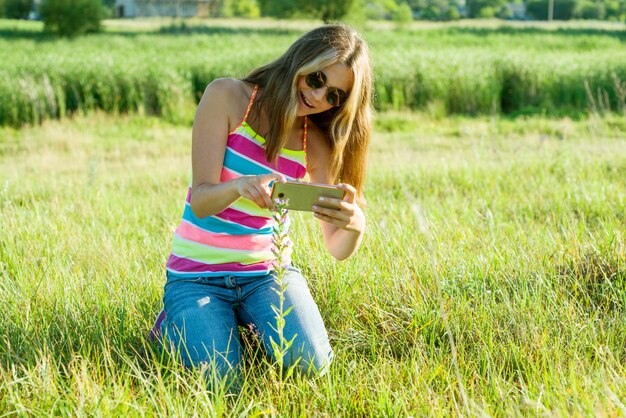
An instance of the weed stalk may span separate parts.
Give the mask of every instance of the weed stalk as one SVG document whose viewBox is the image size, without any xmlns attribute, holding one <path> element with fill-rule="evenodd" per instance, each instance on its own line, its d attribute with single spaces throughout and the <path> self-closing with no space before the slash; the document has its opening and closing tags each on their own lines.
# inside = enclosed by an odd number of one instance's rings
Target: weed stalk
<svg viewBox="0 0 626 418">
<path fill-rule="evenodd" d="M 285 310 L 284 303 L 285 299 L 284 295 L 287 285 L 284 281 L 290 245 L 288 225 L 288 217 L 287 202 L 276 198 L 275 205 L 275 210 L 273 217 L 276 222 L 273 232 L 273 247 L 275 279 L 277 287 L 274 290 L 278 296 L 279 300 L 278 306 L 272 305 L 272 309 L 275 314 L 276 323 L 274 329 L 277 335 L 278 342 L 270 337 L 270 342 L 276 358 L 276 363 L 279 375 L 277 381 L 281 383 L 291 374 L 292 369 L 288 370 L 287 373 L 283 373 L 284 367 L 284 359 L 288 352 L 296 336 L 295 334 L 289 341 L 284 335 L 285 319 L 290 312 L 292 307 Z"/>
</svg>

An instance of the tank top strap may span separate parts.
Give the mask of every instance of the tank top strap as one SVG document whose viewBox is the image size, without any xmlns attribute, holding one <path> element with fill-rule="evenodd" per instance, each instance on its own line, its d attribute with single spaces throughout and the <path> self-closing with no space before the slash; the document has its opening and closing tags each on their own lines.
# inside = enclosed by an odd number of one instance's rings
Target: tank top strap
<svg viewBox="0 0 626 418">
<path fill-rule="evenodd" d="M 246 111 L 243 119 L 241 123 L 245 123 L 246 121 L 255 99 L 258 89 L 258 85 L 255 85 Z"/>
<path fill-rule="evenodd" d="M 303 152 L 304 152 L 306 167 L 308 171 L 308 158 L 307 149 L 308 123 L 308 119 L 306 115 L 304 116 L 303 137 Z"/>
</svg>

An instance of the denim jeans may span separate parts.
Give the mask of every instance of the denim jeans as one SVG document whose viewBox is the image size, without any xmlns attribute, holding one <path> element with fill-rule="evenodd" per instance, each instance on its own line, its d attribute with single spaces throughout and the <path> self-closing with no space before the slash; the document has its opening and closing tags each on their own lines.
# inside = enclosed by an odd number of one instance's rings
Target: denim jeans
<svg viewBox="0 0 626 418">
<path fill-rule="evenodd" d="M 276 361 L 276 357 L 270 341 L 280 342 L 276 329 L 277 319 L 272 306 L 278 308 L 280 301 L 276 291 L 278 287 L 273 274 L 251 277 L 231 275 L 216 277 L 204 277 L 190 278 L 168 273 L 163 297 L 165 314 L 160 330 L 169 348 L 174 350 L 187 367 L 196 367 L 206 363 L 220 377 L 238 374 L 242 353 L 238 325 L 250 327 L 257 333 L 266 352 Z M 293 367 L 306 374 L 323 373 L 331 362 L 332 352 L 325 327 L 318 309 L 311 295 L 305 279 L 297 268 L 289 266 L 283 279 L 285 285 L 283 313 L 292 308 L 285 318 L 283 333 L 285 341 L 294 340 L 283 358 L 284 368 Z"/>
</svg>

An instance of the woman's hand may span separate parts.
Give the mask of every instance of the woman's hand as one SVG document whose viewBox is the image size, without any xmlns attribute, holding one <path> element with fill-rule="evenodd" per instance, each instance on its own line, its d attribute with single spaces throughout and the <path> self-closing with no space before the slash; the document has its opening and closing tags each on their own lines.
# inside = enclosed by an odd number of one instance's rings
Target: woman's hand
<svg viewBox="0 0 626 418">
<path fill-rule="evenodd" d="M 345 190 L 344 199 L 328 198 L 320 198 L 320 204 L 313 206 L 313 211 L 315 217 L 344 230 L 362 233 L 365 229 L 365 217 L 363 212 L 356 202 L 356 190 L 352 185 L 341 183 L 338 188 Z"/>
<path fill-rule="evenodd" d="M 271 193 L 269 185 L 272 181 L 285 182 L 286 180 L 283 175 L 276 173 L 270 173 L 272 174 L 243 176 L 236 179 L 236 185 L 237 191 L 241 197 L 244 197 L 256 203 L 259 207 L 271 209 L 274 207 L 274 203 L 271 198 Z"/>
</svg>

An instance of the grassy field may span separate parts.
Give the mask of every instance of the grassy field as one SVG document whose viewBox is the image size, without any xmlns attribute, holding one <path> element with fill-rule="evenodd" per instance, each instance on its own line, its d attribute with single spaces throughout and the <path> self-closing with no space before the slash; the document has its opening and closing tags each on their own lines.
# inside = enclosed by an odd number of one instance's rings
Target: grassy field
<svg viewBox="0 0 626 418">
<path fill-rule="evenodd" d="M 115 114 L 131 112 L 161 115 L 172 121 L 188 120 L 193 113 L 195 102 L 207 84 L 216 77 L 245 75 L 252 69 L 277 57 L 305 30 L 319 24 L 315 22 L 284 23 L 267 21 L 183 21 L 159 20 L 106 22 L 104 33 L 68 40 L 57 40 L 42 33 L 41 23 L 0 20 L 0 125 L 21 126 L 76 113 L 87 113 L 98 109 Z M 401 29 L 387 28 L 380 23 L 362 27 L 363 35 L 371 46 L 376 80 L 376 107 L 381 110 L 418 110 L 441 114 L 490 115 L 519 115 L 532 114 L 582 117 L 590 110 L 622 113 L 626 111 L 626 27 L 622 24 L 533 25 L 489 22 L 409 26 Z"/>
<path fill-rule="evenodd" d="M 190 127 L 140 115 L 114 116 L 98 113 L 21 129 L 0 128 L 0 416 L 420 416 L 425 415 L 618 416 L 626 414 L 626 227 L 626 122 L 620 115 L 591 116 L 585 119 L 436 117 L 394 111 L 377 115 L 367 187 L 368 232 L 360 252 L 346 262 L 335 262 L 322 248 L 321 235 L 313 217 L 295 214 L 296 261 L 303 267 L 328 328 L 337 359 L 326 376 L 312 381 L 296 377 L 281 382 L 261 355 L 250 353 L 243 392 L 237 397 L 206 391 L 197 373 L 186 371 L 145 347 L 144 338 L 161 304 L 165 262 L 172 233 L 179 220 L 189 172 Z"/>
</svg>

